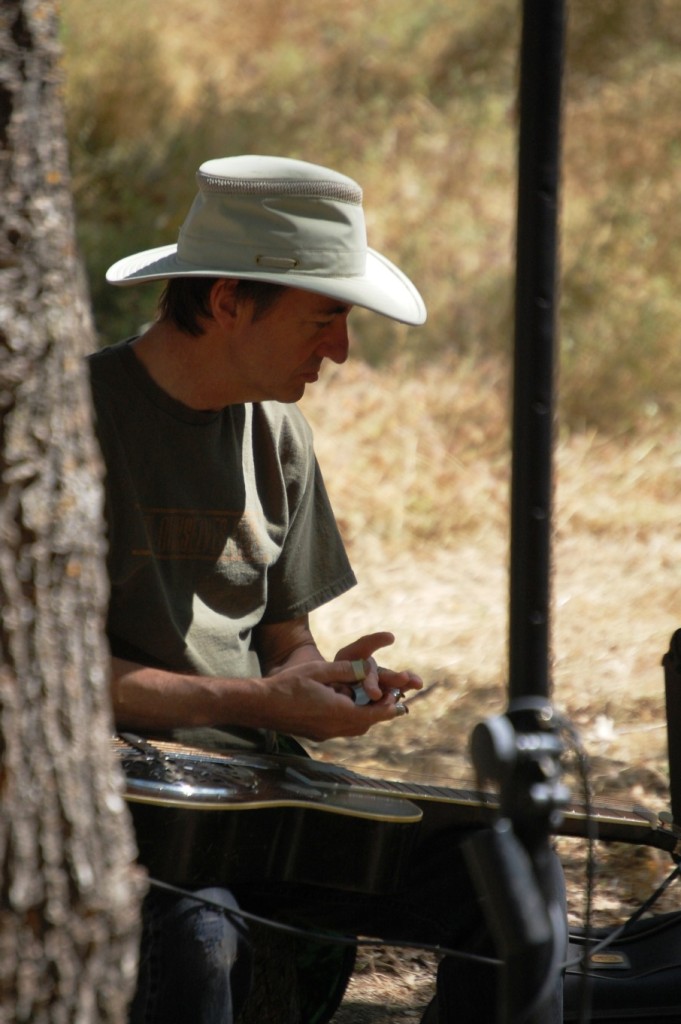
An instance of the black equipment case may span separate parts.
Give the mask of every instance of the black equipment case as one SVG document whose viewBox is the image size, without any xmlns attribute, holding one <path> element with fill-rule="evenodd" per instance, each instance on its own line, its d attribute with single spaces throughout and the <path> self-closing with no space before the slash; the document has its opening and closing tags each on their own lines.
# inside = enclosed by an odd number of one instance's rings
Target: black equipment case
<svg viewBox="0 0 681 1024">
<path fill-rule="evenodd" d="M 565 979 L 564 1022 L 594 1021 L 615 1024 L 649 1024 L 681 1022 L 681 912 L 674 912 L 639 921 L 628 928 L 625 934 L 590 959 L 584 971 L 579 964 L 568 969 Z M 583 936 L 570 935 L 569 959 L 573 961 L 583 956 L 584 946 Z M 607 930 L 594 930 L 590 944 L 607 936 Z M 588 1007 L 582 1016 L 582 1006 Z"/>
</svg>

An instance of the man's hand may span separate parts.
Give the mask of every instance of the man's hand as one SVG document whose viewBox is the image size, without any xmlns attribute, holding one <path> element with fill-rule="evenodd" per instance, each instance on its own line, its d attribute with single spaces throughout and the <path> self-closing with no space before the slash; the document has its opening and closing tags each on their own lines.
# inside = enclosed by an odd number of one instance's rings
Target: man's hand
<svg viewBox="0 0 681 1024">
<path fill-rule="evenodd" d="M 338 651 L 333 662 L 349 660 L 353 662 L 361 660 L 364 667 L 363 688 L 370 701 L 375 702 L 392 699 L 395 704 L 394 690 L 404 693 L 409 690 L 422 688 L 423 683 L 420 677 L 408 670 L 398 671 L 379 667 L 373 655 L 376 650 L 393 644 L 395 639 L 392 633 L 383 631 L 362 636 Z M 348 696 L 353 697 L 352 686 Z M 355 678 L 353 686 L 359 681 Z"/>
<path fill-rule="evenodd" d="M 419 677 L 410 672 L 396 672 L 379 668 L 370 654 L 366 657 L 331 661 L 313 660 L 280 669 L 263 680 L 269 687 L 267 709 L 272 718 L 269 727 L 304 738 L 320 741 L 333 738 L 364 735 L 377 722 L 391 721 L 404 712 L 399 706 L 405 690 L 420 689 L 423 684 Z M 378 694 L 376 699 L 362 705 L 355 703 L 353 689 L 357 684 L 357 666 L 360 661 L 367 674 L 363 686 L 369 680 L 371 691 Z M 352 654 L 375 649 L 392 639 L 365 648 L 364 642 L 373 638 L 364 637 L 338 652 Z M 391 634 L 374 634 L 384 638 Z"/>
</svg>

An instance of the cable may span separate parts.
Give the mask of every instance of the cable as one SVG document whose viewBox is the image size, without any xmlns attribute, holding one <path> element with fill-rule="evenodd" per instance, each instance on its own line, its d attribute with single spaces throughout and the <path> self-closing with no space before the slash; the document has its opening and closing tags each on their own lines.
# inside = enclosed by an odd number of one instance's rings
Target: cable
<svg viewBox="0 0 681 1024">
<path fill-rule="evenodd" d="M 378 937 L 366 937 L 360 938 L 302 928 L 271 919 L 265 918 L 242 909 L 235 910 L 192 891 L 149 877 L 149 886 L 180 896 L 192 899 L 220 912 L 233 921 L 234 925 L 243 933 L 242 921 L 250 921 L 299 938 L 358 948 L 368 946 L 381 946 L 398 949 L 412 949 L 497 967 L 503 965 L 501 960 L 460 950 L 455 950 L 442 945 L 396 940 L 388 940 Z M 241 919 L 238 924 L 235 918 Z"/>
<path fill-rule="evenodd" d="M 595 875 L 596 871 L 596 846 L 597 830 L 593 812 L 593 806 L 589 758 L 581 740 L 580 734 L 570 720 L 561 715 L 558 719 L 560 729 L 565 737 L 576 759 L 577 776 L 581 784 L 582 798 L 585 813 L 587 846 L 585 872 L 586 876 L 583 914 L 585 943 L 585 951 L 576 962 L 581 963 L 583 972 L 580 986 L 579 1017 L 582 1024 L 589 1020 L 591 1005 L 591 984 L 585 968 L 588 959 L 587 946 L 593 930 L 592 919 Z M 565 964 L 564 971 L 571 964 Z"/>
<path fill-rule="evenodd" d="M 585 935 L 591 934 L 592 926 L 593 899 L 596 865 L 595 846 L 597 838 L 597 827 L 593 812 L 593 799 L 590 778 L 589 759 L 578 732 L 572 723 L 566 717 L 557 714 L 558 729 L 566 735 L 569 745 L 576 758 L 577 774 L 581 787 L 586 829 L 587 852 L 586 857 L 586 879 L 583 918 Z"/>
<path fill-rule="evenodd" d="M 565 732 L 571 742 L 571 747 L 577 759 L 578 773 L 582 786 L 582 796 L 585 812 L 587 847 L 586 872 L 586 888 L 584 918 L 585 923 L 582 930 L 585 947 L 590 941 L 590 935 L 593 930 L 592 922 L 593 900 L 596 861 L 595 852 L 595 844 L 598 837 L 593 810 L 592 796 L 589 775 L 589 763 L 587 755 L 577 731 L 567 718 L 557 716 L 559 728 Z M 622 936 L 639 919 L 652 908 L 666 890 L 681 875 L 681 864 L 678 864 L 650 896 L 620 925 L 589 950 L 589 954 L 602 950 Z M 564 966 L 569 967 L 585 961 L 586 954 L 578 959 L 567 962 Z"/>
<path fill-rule="evenodd" d="M 681 874 L 681 865 L 676 865 L 670 873 L 644 903 L 634 911 L 622 924 L 618 926 L 591 947 L 585 949 L 585 954 L 569 962 L 564 966 L 568 967 L 587 963 L 589 957 L 608 948 L 611 944 L 619 939 L 627 937 L 627 930 L 646 913 L 650 910 L 667 889 Z M 589 940 L 584 935 L 585 947 Z"/>
</svg>

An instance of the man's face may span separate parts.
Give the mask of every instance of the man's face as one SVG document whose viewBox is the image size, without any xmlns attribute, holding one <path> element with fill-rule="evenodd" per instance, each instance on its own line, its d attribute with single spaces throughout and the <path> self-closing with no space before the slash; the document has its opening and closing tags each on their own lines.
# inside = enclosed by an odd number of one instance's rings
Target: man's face
<svg viewBox="0 0 681 1024">
<path fill-rule="evenodd" d="M 231 369 L 244 393 L 243 401 L 277 400 L 283 402 L 294 402 L 302 397 L 306 384 L 317 381 L 322 361 L 327 358 L 339 364 L 347 360 L 349 343 L 347 329 L 347 318 L 352 307 L 337 300 L 290 288 L 258 319 L 254 320 L 252 308 L 247 303 L 240 315 L 238 328 L 230 341 L 229 356 Z"/>
</svg>

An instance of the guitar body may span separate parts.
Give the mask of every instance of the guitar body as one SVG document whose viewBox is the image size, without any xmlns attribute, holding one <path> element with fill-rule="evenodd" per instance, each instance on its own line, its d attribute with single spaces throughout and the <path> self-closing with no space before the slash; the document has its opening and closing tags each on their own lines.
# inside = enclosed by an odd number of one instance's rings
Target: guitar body
<svg viewBox="0 0 681 1024">
<path fill-rule="evenodd" d="M 398 888 L 415 842 L 422 813 L 412 802 L 371 793 L 355 793 L 348 785 L 340 786 L 322 766 L 304 757 L 269 755 L 239 751 L 228 754 L 205 753 L 169 743 L 147 744 L 143 751 L 119 739 L 114 742 L 126 777 L 125 797 L 132 815 L 140 861 L 154 878 L 183 887 L 254 882 L 296 882 L 370 893 L 389 893 Z"/>
<path fill-rule="evenodd" d="M 468 830 L 491 823 L 498 812 L 495 797 L 490 793 L 371 779 L 338 766 L 312 760 L 306 756 L 270 754 L 240 750 L 214 752 L 123 734 L 113 741 L 126 778 L 125 797 L 132 815 L 141 862 L 155 879 L 184 887 L 262 882 L 294 882 L 364 893 L 388 894 L 399 889 L 416 843 L 446 830 Z M 590 820 L 579 807 L 566 809 L 559 834 L 649 845 L 677 854 L 678 838 L 672 831 L 636 812 L 596 807 Z"/>
<path fill-rule="evenodd" d="M 130 801 L 140 861 L 154 878 L 187 888 L 216 884 L 225 885 L 260 881 L 297 882 L 368 893 L 390 893 L 399 885 L 410 856 L 416 832 L 414 822 L 396 819 L 388 822 L 353 818 L 329 817 L 322 812 L 297 808 L 263 808 L 256 813 L 245 811 L 236 814 L 227 808 L 209 815 L 203 810 L 177 808 Z"/>
</svg>

